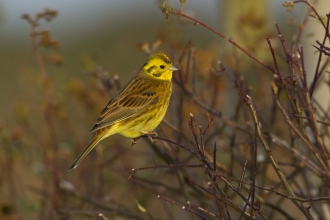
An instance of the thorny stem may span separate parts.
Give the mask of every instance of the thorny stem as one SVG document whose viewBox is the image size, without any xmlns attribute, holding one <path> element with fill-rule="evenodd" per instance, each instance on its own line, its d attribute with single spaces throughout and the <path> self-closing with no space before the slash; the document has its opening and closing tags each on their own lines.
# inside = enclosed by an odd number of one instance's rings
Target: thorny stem
<svg viewBox="0 0 330 220">
<path fill-rule="evenodd" d="M 213 162 L 209 162 L 209 159 L 205 157 L 204 148 L 201 148 L 202 143 L 198 142 L 195 120 L 193 115 L 190 115 L 189 125 L 192 133 L 195 138 L 195 143 L 198 153 L 191 150 L 180 144 L 165 138 L 160 137 L 158 136 L 153 138 L 168 142 L 176 145 L 189 151 L 201 160 L 204 164 L 189 165 L 185 164 L 171 165 L 157 165 L 143 168 L 133 169 L 131 175 L 133 175 L 139 170 L 147 169 L 162 168 L 185 167 L 206 167 L 206 173 L 209 179 L 213 181 L 212 185 L 213 193 L 210 192 L 204 188 L 200 186 L 201 190 L 202 189 L 212 195 L 218 200 L 219 198 L 225 205 L 229 205 L 239 211 L 239 208 L 228 199 L 224 192 L 216 181 L 216 176 L 211 173 L 215 172 L 214 164 L 216 159 L 214 155 Z M 263 214 L 260 209 L 254 208 L 259 215 L 255 217 L 258 219 L 261 217 L 263 219 L 267 219 Z M 246 217 L 251 216 L 246 212 L 241 210 L 240 212 Z M 248 200 L 241 193 L 236 190 L 240 195 L 247 203 Z M 216 195 L 214 189 L 218 191 L 221 197 Z M 200 127 L 200 135 L 203 135 L 202 129 Z M 190 182 L 197 186 L 200 185 L 191 181 Z M 249 206 L 252 207 L 250 203 L 248 202 Z M 229 215 L 228 211 L 225 212 Z M 205 141 L 202 138 L 201 141 Z M 215 148 L 214 151 L 215 154 Z M 216 144 L 215 147 L 216 149 Z"/>
<path fill-rule="evenodd" d="M 319 71 L 323 53 L 320 52 L 319 55 L 316 70 L 315 68 L 314 78 L 312 82 L 310 87 L 309 92 L 310 97 L 312 97 L 318 80 L 324 71 L 320 72 Z M 327 39 L 329 34 L 329 22 L 330 18 L 329 17 L 330 15 L 328 15 L 327 18 L 327 25 L 325 30 L 325 34 L 323 40 L 322 45 L 325 45 Z"/>
<path fill-rule="evenodd" d="M 189 168 L 194 168 L 205 167 L 205 165 L 203 164 L 172 164 L 158 165 L 157 163 L 157 165 L 146 167 L 136 168 L 132 169 L 132 172 L 128 178 L 129 179 L 139 171 L 144 170 L 152 169 L 167 168 L 169 169 L 176 168 L 184 167 Z"/>
<path fill-rule="evenodd" d="M 290 199 L 298 201 L 303 203 L 307 202 L 318 201 L 330 202 L 330 197 L 323 197 L 309 198 L 305 199 L 303 198 L 293 197 L 279 192 L 274 190 L 274 188 L 264 187 L 260 187 L 262 186 L 255 185 L 255 188 L 266 191 L 275 193 L 277 195 L 286 198 L 290 198 Z M 253 183 L 245 181 L 239 180 L 236 179 L 223 176 L 222 176 L 224 179 L 236 182 L 238 182 L 241 184 L 252 185 Z"/>
<path fill-rule="evenodd" d="M 329 162 L 329 153 L 325 147 L 325 146 L 322 140 L 321 141 L 321 137 L 317 123 L 316 117 L 313 105 L 312 106 L 311 98 L 308 92 L 307 84 L 304 84 L 305 99 L 306 101 L 308 115 L 311 117 L 312 127 L 314 131 L 314 137 L 316 141 L 318 146 L 321 150 L 322 151 L 322 155 L 327 166 L 328 168 Z M 303 62 L 302 61 L 303 73 L 304 74 L 305 74 Z M 301 54 L 303 58 L 303 51 L 301 51 Z"/>
<path fill-rule="evenodd" d="M 319 154 L 315 148 L 316 147 L 312 145 L 304 135 L 300 133 L 298 129 L 294 126 L 288 115 L 286 111 L 281 104 L 278 99 L 278 95 L 274 89 L 272 90 L 273 92 L 274 98 L 278 107 L 280 110 L 285 119 L 285 121 L 292 129 L 296 134 L 306 145 L 314 155 L 315 157 L 323 168 L 328 174 L 329 177 L 329 170 L 325 163 L 323 162 L 322 158 Z"/>
<path fill-rule="evenodd" d="M 252 204 L 249 200 L 249 199 L 244 196 L 242 192 L 241 192 L 237 189 L 225 178 L 220 174 L 217 174 L 217 176 L 221 178 L 236 194 L 240 196 L 243 201 L 252 209 L 256 211 L 260 215 L 252 216 L 250 213 L 249 216 L 251 218 L 256 218 L 258 219 L 259 217 L 263 219 L 269 219 L 262 213 L 261 209 L 253 205 Z M 242 214 L 244 214 L 245 213 L 244 208 Z"/>
<path fill-rule="evenodd" d="M 284 174 L 273 156 L 272 152 L 266 141 L 263 136 L 260 128 L 259 121 L 256 111 L 253 106 L 252 99 L 250 96 L 246 95 L 245 99 L 244 100 L 246 103 L 250 111 L 254 124 L 256 128 L 257 135 L 264 149 L 268 156 L 275 171 L 280 179 L 286 190 L 290 196 L 295 197 L 295 195 L 286 178 Z M 309 212 L 300 204 L 296 201 L 294 200 L 290 200 L 300 209 L 307 219 L 313 219 Z"/>
<path fill-rule="evenodd" d="M 320 177 L 328 175 L 327 174 L 327 173 L 314 164 L 311 160 L 302 155 L 295 149 L 289 146 L 282 140 L 275 135 L 274 134 L 270 134 L 271 139 L 273 143 L 285 150 L 289 152 L 294 157 L 298 159 L 298 161 L 300 161 L 304 163 L 307 167 L 317 175 Z"/>
<path fill-rule="evenodd" d="M 246 217 L 250 217 L 250 214 L 247 212 L 242 212 L 242 209 L 238 206 L 236 205 L 223 194 L 221 192 L 220 195 L 216 195 L 212 193 L 212 192 L 207 189 L 206 189 L 202 186 L 192 181 L 190 181 L 190 183 L 195 185 L 202 189 L 202 190 L 210 195 L 212 195 L 216 197 L 216 198 L 234 209 L 240 213 L 244 213 L 242 214 Z M 258 220 L 258 217 L 257 218 Z"/>
</svg>

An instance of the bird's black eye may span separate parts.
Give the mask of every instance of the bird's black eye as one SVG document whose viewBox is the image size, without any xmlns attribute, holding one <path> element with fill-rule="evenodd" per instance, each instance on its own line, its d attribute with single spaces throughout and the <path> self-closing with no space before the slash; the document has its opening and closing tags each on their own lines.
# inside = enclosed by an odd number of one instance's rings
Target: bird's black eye
<svg viewBox="0 0 330 220">
<path fill-rule="evenodd" d="M 160 68 L 163 69 L 166 67 L 164 65 L 160 65 Z"/>
</svg>

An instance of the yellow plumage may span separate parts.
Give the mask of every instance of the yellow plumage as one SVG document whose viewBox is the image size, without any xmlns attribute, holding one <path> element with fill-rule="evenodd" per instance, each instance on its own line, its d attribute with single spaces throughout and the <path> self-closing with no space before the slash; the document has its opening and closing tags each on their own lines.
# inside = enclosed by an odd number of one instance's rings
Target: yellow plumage
<svg viewBox="0 0 330 220">
<path fill-rule="evenodd" d="M 128 82 L 128 84 L 118 92 L 116 96 L 112 99 L 99 115 L 92 130 L 93 137 L 89 143 L 71 166 L 69 170 L 76 168 L 88 153 L 103 139 L 117 133 L 130 138 L 136 138 L 147 132 L 152 132 L 160 123 L 164 117 L 169 103 L 172 90 L 172 72 L 177 70 L 172 64 L 168 57 L 163 53 L 159 52 L 150 56 L 136 76 Z"/>
</svg>

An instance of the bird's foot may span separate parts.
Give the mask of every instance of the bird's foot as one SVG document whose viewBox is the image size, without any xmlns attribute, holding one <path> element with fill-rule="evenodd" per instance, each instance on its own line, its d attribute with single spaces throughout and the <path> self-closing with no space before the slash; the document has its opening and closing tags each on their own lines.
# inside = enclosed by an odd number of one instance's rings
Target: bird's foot
<svg viewBox="0 0 330 220">
<path fill-rule="evenodd" d="M 132 146 L 138 143 L 139 137 L 135 138 L 133 138 L 131 139 L 132 141 L 131 147 Z"/>
<path fill-rule="evenodd" d="M 149 140 L 153 143 L 156 143 L 157 141 L 156 137 L 158 136 L 156 132 L 151 132 L 141 131 L 143 134 L 147 136 Z"/>
</svg>

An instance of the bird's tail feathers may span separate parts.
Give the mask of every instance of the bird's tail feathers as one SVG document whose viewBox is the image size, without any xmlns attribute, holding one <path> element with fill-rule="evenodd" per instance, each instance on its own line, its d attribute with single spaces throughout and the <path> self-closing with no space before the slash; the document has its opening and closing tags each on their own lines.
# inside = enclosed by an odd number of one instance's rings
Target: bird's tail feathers
<svg viewBox="0 0 330 220">
<path fill-rule="evenodd" d="M 102 133 L 100 132 L 96 132 L 89 143 L 84 149 L 82 152 L 70 167 L 69 170 L 69 171 L 77 167 L 80 163 L 93 148 L 104 138 L 104 135 L 99 133 Z"/>
</svg>

